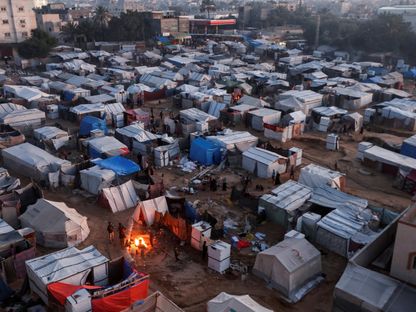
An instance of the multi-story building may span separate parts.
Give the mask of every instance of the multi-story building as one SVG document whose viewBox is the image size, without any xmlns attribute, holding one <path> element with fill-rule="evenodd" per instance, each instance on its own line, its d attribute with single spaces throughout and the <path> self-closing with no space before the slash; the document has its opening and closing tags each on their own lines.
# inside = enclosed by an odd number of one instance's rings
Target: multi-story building
<svg viewBox="0 0 416 312">
<path fill-rule="evenodd" d="M 185 16 L 176 16 L 173 11 L 154 11 L 150 14 L 152 14 L 153 27 L 156 33 L 161 35 L 166 34 L 173 35 L 181 33 L 189 33 L 189 17 Z"/>
<path fill-rule="evenodd" d="M 144 7 L 142 3 L 137 0 L 99 0 L 98 5 L 105 7 L 111 15 L 118 16 L 122 13 L 126 13 L 128 11 L 143 11 Z"/>
<path fill-rule="evenodd" d="M 379 8 L 378 10 L 378 14 L 380 15 L 384 14 L 401 15 L 404 21 L 410 23 L 413 30 L 416 31 L 416 5 L 394 5 L 392 6 L 388 6 Z"/>
<path fill-rule="evenodd" d="M 33 0 L 0 0 L 0 44 L 9 44 L 18 43 L 28 38 L 33 30 L 36 29 L 36 18 L 34 10 L 34 4 Z"/>
<path fill-rule="evenodd" d="M 36 19 L 38 28 L 43 30 L 54 36 L 58 36 L 61 31 L 62 27 L 69 21 L 70 21 L 71 17 L 69 13 L 69 9 L 65 7 L 64 3 L 55 3 L 53 4 L 49 4 L 40 8 L 35 9 L 36 15 Z"/>
</svg>

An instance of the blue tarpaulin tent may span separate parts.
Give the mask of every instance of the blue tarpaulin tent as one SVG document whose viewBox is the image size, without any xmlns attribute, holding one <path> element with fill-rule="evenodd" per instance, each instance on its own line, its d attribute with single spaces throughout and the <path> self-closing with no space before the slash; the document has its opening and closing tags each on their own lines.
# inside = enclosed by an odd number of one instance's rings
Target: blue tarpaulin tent
<svg viewBox="0 0 416 312">
<path fill-rule="evenodd" d="M 410 70 L 403 73 L 403 77 L 406 79 L 415 79 L 416 77 L 416 68 L 414 68 L 410 69 Z"/>
<path fill-rule="evenodd" d="M 82 136 L 89 136 L 91 131 L 94 130 L 98 129 L 103 131 L 106 136 L 108 133 L 108 131 L 105 118 L 101 119 L 93 116 L 85 116 L 81 121 L 79 131 L 79 135 Z"/>
<path fill-rule="evenodd" d="M 93 163 L 97 165 L 103 169 L 108 169 L 113 171 L 119 176 L 126 176 L 140 171 L 141 169 L 139 165 L 132 161 L 124 157 L 120 156 L 116 156 L 105 159 L 92 160 Z"/>
<path fill-rule="evenodd" d="M 207 140 L 203 138 L 196 138 L 191 145 L 190 152 L 189 156 L 192 161 L 196 161 L 203 165 L 207 165 L 218 164 L 221 162 L 221 149 L 219 145 L 211 141 Z"/>
</svg>

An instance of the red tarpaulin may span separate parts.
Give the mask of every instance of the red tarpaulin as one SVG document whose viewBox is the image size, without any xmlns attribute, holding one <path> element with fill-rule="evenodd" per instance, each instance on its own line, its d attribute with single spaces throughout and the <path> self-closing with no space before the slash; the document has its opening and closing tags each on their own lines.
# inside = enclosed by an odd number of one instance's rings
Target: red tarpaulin
<svg viewBox="0 0 416 312">
<path fill-rule="evenodd" d="M 123 291 L 102 298 L 92 299 L 92 312 L 118 312 L 123 310 L 129 307 L 134 303 L 139 300 L 143 300 L 148 296 L 148 292 L 149 280 L 147 279 L 142 282 Z"/>
<path fill-rule="evenodd" d="M 57 282 L 56 283 L 52 283 L 47 286 L 48 290 L 52 295 L 60 304 L 64 305 L 66 301 L 66 298 L 70 296 L 80 289 L 98 289 L 103 288 L 99 286 L 81 285 L 73 285 L 65 283 Z"/>
</svg>

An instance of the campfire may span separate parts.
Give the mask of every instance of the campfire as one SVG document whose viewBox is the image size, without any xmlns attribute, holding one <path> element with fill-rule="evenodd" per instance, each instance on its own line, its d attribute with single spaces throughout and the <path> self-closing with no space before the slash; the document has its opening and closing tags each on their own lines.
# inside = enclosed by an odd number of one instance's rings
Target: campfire
<svg viewBox="0 0 416 312">
<path fill-rule="evenodd" d="M 137 234 L 131 236 L 130 243 L 127 248 L 132 255 L 137 254 L 135 255 L 141 254 L 145 254 L 150 251 L 151 247 L 149 235 L 137 235 Z"/>
<path fill-rule="evenodd" d="M 140 237 L 135 238 L 134 243 L 137 248 L 141 247 L 148 248 L 148 245 L 146 243 L 144 238 L 139 236 Z"/>
</svg>

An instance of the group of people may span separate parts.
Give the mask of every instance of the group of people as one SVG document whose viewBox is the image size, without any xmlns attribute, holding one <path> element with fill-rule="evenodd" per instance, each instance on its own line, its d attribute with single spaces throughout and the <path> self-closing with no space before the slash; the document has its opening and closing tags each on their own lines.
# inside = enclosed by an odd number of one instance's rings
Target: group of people
<svg viewBox="0 0 416 312">
<path fill-rule="evenodd" d="M 216 178 L 211 176 L 209 178 L 209 187 L 210 191 L 215 192 L 218 190 L 218 182 Z M 222 183 L 222 191 L 227 191 L 227 181 L 225 177 L 223 177 L 222 180 L 221 185 Z"/>
<path fill-rule="evenodd" d="M 119 223 L 118 226 L 118 232 L 120 243 L 121 246 L 124 247 L 128 245 L 128 240 L 126 234 L 126 230 L 125 226 L 121 223 Z M 108 236 L 110 243 L 113 243 L 115 236 L 115 229 L 112 223 L 112 222 L 109 221 L 107 227 Z"/>
</svg>

